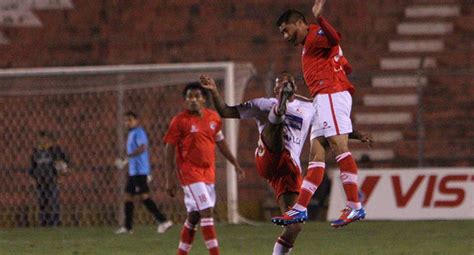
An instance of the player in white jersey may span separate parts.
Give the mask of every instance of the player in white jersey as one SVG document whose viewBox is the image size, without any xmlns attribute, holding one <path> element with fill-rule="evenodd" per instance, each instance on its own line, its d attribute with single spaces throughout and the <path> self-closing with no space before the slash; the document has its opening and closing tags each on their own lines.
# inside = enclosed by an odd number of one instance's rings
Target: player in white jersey
<svg viewBox="0 0 474 255">
<path fill-rule="evenodd" d="M 283 72 L 276 77 L 274 90 L 275 98 L 259 98 L 251 100 L 236 106 L 227 106 L 220 96 L 214 80 L 210 77 L 205 75 L 201 76 L 201 85 L 210 90 L 216 109 L 223 118 L 254 119 L 257 124 L 260 136 L 255 154 L 258 174 L 267 180 L 274 191 L 282 213 L 284 212 L 296 202 L 302 181 L 300 161 L 300 155 L 310 127 L 314 117 L 314 112 L 311 100 L 295 95 L 296 87 L 294 76 L 287 72 Z M 285 226 L 283 232 L 274 245 L 273 255 L 289 254 L 294 244 L 296 238 L 301 229 L 301 223 Z"/>
</svg>

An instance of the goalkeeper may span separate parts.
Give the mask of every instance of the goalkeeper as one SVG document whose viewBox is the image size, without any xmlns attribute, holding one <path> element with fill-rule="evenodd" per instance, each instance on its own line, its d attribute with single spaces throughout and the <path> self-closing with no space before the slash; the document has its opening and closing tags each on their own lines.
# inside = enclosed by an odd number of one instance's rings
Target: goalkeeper
<svg viewBox="0 0 474 255">
<path fill-rule="evenodd" d="M 137 115 L 133 112 L 130 111 L 125 114 L 125 124 L 128 129 L 127 148 L 127 159 L 117 159 L 115 163 L 119 169 L 123 168 L 128 162 L 129 169 L 128 174 L 128 178 L 125 191 L 126 192 L 124 209 L 125 215 L 125 225 L 116 231 L 115 234 L 122 234 L 133 233 L 132 229 L 134 205 L 133 199 L 137 194 L 142 200 L 142 202 L 150 213 L 152 213 L 158 223 L 157 233 L 164 233 L 173 225 L 172 221 L 167 220 L 166 216 L 161 213 L 154 202 L 151 198 L 149 192 L 148 180 L 151 180 L 149 156 L 148 151 L 148 139 L 146 134 L 144 128 L 139 125 L 139 121 Z"/>
</svg>

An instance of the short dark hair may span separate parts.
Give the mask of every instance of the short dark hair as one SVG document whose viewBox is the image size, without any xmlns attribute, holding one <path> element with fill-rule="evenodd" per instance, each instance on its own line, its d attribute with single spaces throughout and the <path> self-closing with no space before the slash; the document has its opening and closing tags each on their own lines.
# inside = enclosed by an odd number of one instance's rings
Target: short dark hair
<svg viewBox="0 0 474 255">
<path fill-rule="evenodd" d="M 302 20 L 306 25 L 307 23 L 307 22 L 303 13 L 299 11 L 292 9 L 290 9 L 286 11 L 278 18 L 276 25 L 277 24 L 278 27 L 282 25 L 284 23 L 294 23 L 299 20 Z"/>
<path fill-rule="evenodd" d="M 187 84 L 185 88 L 183 89 L 182 94 L 183 98 L 187 98 L 186 97 L 188 90 L 200 90 L 203 96 L 206 100 L 207 102 L 208 96 L 207 91 L 204 87 L 203 88 L 199 82 L 194 82 Z"/>
<path fill-rule="evenodd" d="M 125 114 L 125 116 L 130 117 L 136 119 L 138 119 L 138 116 L 135 112 L 131 111 L 127 111 Z"/>
</svg>

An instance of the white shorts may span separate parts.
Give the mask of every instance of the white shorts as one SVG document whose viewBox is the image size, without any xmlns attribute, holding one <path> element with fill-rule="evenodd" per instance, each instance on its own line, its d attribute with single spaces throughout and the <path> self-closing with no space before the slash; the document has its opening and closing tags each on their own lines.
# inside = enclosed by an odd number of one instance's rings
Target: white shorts
<svg viewBox="0 0 474 255">
<path fill-rule="evenodd" d="M 329 137 L 344 134 L 348 134 L 352 132 L 352 123 L 350 117 L 352 105 L 352 95 L 347 91 L 330 94 L 320 94 L 315 97 L 313 101 L 313 106 L 316 112 L 311 131 L 311 139 L 322 136 Z"/>
<path fill-rule="evenodd" d="M 207 209 L 215 206 L 216 198 L 216 194 L 214 184 L 207 184 L 203 182 L 198 182 L 186 186 L 182 186 L 185 195 L 184 199 L 185 205 L 187 209 L 187 212 L 199 211 Z"/>
</svg>

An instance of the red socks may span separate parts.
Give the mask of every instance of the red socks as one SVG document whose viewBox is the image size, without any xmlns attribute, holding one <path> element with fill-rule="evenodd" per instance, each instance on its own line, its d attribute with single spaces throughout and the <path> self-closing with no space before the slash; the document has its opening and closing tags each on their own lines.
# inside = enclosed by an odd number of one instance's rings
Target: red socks
<svg viewBox="0 0 474 255">
<path fill-rule="evenodd" d="M 309 165 L 307 173 L 304 179 L 301 187 L 299 196 L 297 202 L 294 207 L 295 209 L 300 210 L 305 210 L 318 186 L 320 185 L 323 179 L 325 167 L 325 162 L 317 162 L 311 161 L 313 162 L 309 162 Z"/>
<path fill-rule="evenodd" d="M 347 152 L 335 157 L 340 169 L 340 177 L 347 199 L 347 206 L 354 209 L 360 209 L 361 207 L 358 196 L 357 171 L 357 165 L 350 152 Z M 308 172 L 303 181 L 297 202 L 293 207 L 293 208 L 301 211 L 306 209 L 314 193 L 323 180 L 325 166 L 325 162 L 313 162 L 309 162 Z"/>
<path fill-rule="evenodd" d="M 191 248 L 196 230 L 196 226 L 195 226 L 191 224 L 186 220 L 181 231 L 181 235 L 177 254 L 180 255 L 187 255 L 189 252 Z"/>
<path fill-rule="evenodd" d="M 209 255 L 219 255 L 219 250 L 218 245 L 217 236 L 214 225 L 214 218 L 201 218 L 200 224 L 205 244 L 209 251 Z M 181 234 L 177 255 L 188 255 L 191 248 L 196 230 L 196 226 L 192 225 L 187 220 L 184 224 L 182 229 Z"/>
<path fill-rule="evenodd" d="M 356 163 L 352 156 L 350 152 L 347 152 L 340 155 L 336 156 L 336 160 L 338 163 L 340 170 L 340 179 L 343 185 L 347 200 L 347 206 L 354 209 L 361 209 L 361 203 L 359 202 L 358 193 L 357 176 L 357 172 L 358 172 Z"/>
<path fill-rule="evenodd" d="M 209 252 L 210 255 L 217 255 L 219 254 L 219 250 L 218 245 L 217 236 L 214 225 L 214 219 L 212 218 L 201 218 L 201 228 L 206 247 L 208 248 Z"/>
</svg>

